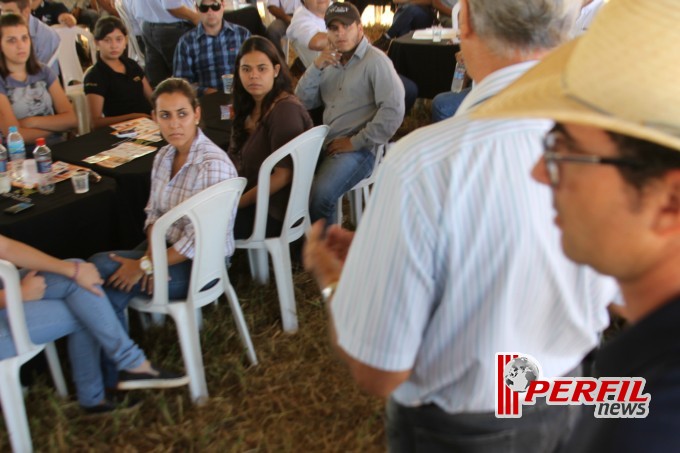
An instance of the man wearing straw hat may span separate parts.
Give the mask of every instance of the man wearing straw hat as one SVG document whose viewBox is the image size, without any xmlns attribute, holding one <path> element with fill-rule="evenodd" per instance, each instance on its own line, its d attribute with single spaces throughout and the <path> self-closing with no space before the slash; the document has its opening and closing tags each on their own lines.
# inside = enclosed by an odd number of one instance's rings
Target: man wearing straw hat
<svg viewBox="0 0 680 453">
<path fill-rule="evenodd" d="M 620 452 L 625 451 L 676 451 L 680 445 L 680 229 L 680 27 L 680 3 L 676 0 L 609 0 L 584 36 L 558 49 L 507 90 L 477 110 L 475 117 L 543 117 L 557 122 L 545 139 L 545 155 L 535 164 L 531 176 L 552 189 L 555 220 L 561 231 L 562 250 L 573 260 L 615 277 L 621 287 L 631 327 L 603 347 L 595 357 L 595 370 L 599 376 L 638 377 L 646 378 L 645 392 L 651 396 L 648 416 L 643 419 L 598 419 L 585 410 L 575 437 L 566 451 Z"/>
<path fill-rule="evenodd" d="M 378 176 L 372 198 L 343 265 L 350 234 L 333 226 L 322 240 L 323 224 L 313 225 L 305 252 L 305 266 L 313 271 L 326 297 L 336 291 L 329 308 L 334 342 L 359 384 L 371 393 L 387 397 L 388 440 L 391 451 L 507 451 L 511 444 L 516 451 L 553 451 L 569 433 L 578 410 L 566 406 L 526 405 L 521 418 L 495 418 L 496 353 L 514 351 L 531 355 L 540 362 L 545 376 L 572 376 L 585 354 L 598 343 L 598 332 L 608 325 L 606 306 L 615 296 L 615 282 L 568 260 L 560 251 L 559 232 L 550 218 L 550 193 L 528 177 L 528 169 L 542 153 L 542 138 L 552 123 L 542 120 L 471 121 L 470 114 L 512 82 L 568 37 L 582 1 L 578 0 L 461 0 L 460 25 L 461 48 L 470 74 L 476 83 L 455 117 L 416 131 L 398 142 L 388 154 Z"/>
</svg>

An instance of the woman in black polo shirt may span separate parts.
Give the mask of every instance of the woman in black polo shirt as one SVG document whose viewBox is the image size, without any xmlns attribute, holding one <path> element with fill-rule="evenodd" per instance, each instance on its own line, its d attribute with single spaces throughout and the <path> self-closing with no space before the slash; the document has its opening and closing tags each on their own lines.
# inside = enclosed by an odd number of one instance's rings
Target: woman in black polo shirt
<svg viewBox="0 0 680 453">
<path fill-rule="evenodd" d="M 89 69 L 85 76 L 85 90 L 90 111 L 91 124 L 96 128 L 142 117 L 150 118 L 151 107 L 150 102 L 152 91 L 141 67 L 125 55 L 127 43 L 127 30 L 123 23 L 117 17 L 108 17 L 98 20 L 94 33 L 95 43 L 99 51 L 99 61 Z"/>
</svg>

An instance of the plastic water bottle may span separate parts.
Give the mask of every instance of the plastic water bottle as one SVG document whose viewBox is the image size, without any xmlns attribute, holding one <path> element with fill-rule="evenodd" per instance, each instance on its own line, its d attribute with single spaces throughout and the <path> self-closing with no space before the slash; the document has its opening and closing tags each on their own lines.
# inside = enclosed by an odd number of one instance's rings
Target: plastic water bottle
<svg viewBox="0 0 680 453">
<path fill-rule="evenodd" d="M 454 74 L 451 87 L 451 92 L 459 92 L 463 89 L 463 85 L 465 76 L 466 69 L 464 63 L 460 62 L 457 62 L 455 68 Z"/>
<path fill-rule="evenodd" d="M 8 166 L 8 154 L 6 148 L 0 144 L 0 193 L 8 193 L 11 189 L 11 178 Z"/>
<path fill-rule="evenodd" d="M 7 137 L 7 143 L 9 154 L 9 159 L 11 163 L 11 178 L 15 181 L 20 181 L 22 178 L 23 163 L 26 157 L 25 146 L 24 141 L 16 126 L 11 126 L 9 129 L 9 133 Z"/>
<path fill-rule="evenodd" d="M 36 141 L 36 147 L 33 152 L 33 155 L 36 162 L 38 177 L 38 191 L 42 194 L 50 194 L 54 192 L 55 187 L 52 169 L 52 158 L 51 151 L 45 144 L 45 138 L 38 138 Z"/>
</svg>

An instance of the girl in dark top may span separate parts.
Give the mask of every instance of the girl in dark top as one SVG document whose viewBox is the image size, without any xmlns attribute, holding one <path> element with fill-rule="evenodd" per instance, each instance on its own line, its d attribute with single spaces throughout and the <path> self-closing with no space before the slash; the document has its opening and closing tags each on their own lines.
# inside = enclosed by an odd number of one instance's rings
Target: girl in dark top
<svg viewBox="0 0 680 453">
<path fill-rule="evenodd" d="M 262 162 L 272 153 L 291 140 L 312 127 L 312 122 L 306 110 L 293 93 L 291 77 L 287 66 L 272 43 L 265 38 L 254 36 L 244 42 L 237 57 L 235 65 L 237 70 L 234 76 L 234 116 L 229 154 L 236 166 L 239 174 L 249 180 L 239 203 L 234 232 L 235 238 L 248 238 L 253 230 L 257 194 L 258 174 Z M 286 158 L 276 165 L 270 177 L 270 198 L 267 227 L 267 236 L 279 236 L 286 209 L 292 175 L 292 159 Z"/>
<path fill-rule="evenodd" d="M 108 17 L 98 20 L 94 33 L 95 43 L 99 51 L 99 61 L 89 69 L 85 75 L 85 88 L 93 129 L 141 117 L 150 118 L 152 89 L 145 76 L 142 68 L 135 62 L 125 55 L 127 44 L 127 30 L 121 20 L 115 17 Z"/>
</svg>

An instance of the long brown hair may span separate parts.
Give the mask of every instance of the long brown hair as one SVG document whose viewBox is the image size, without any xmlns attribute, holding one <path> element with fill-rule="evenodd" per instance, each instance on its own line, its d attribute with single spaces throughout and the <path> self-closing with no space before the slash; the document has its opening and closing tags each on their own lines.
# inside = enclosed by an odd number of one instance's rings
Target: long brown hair
<svg viewBox="0 0 680 453">
<path fill-rule="evenodd" d="M 32 39 L 31 39 L 27 24 L 22 16 L 15 14 L 4 14 L 0 16 L 0 41 L 3 35 L 3 30 L 7 27 L 24 26 L 31 42 L 30 50 L 28 59 L 26 63 L 26 70 L 28 74 L 33 75 L 37 74 L 41 69 L 41 65 L 38 61 L 34 51 Z M 10 74 L 6 63 L 5 56 L 0 49 L 0 76 L 6 78 Z"/>
<path fill-rule="evenodd" d="M 243 56 L 254 51 L 260 51 L 268 57 L 273 66 L 280 65 L 278 76 L 274 80 L 274 84 L 271 91 L 264 97 L 261 107 L 263 116 L 268 111 L 275 99 L 283 92 L 293 94 L 291 76 L 286 63 L 274 45 L 267 39 L 257 36 L 253 36 L 244 42 L 235 61 L 234 84 L 233 83 L 234 97 L 233 105 L 234 109 L 234 117 L 232 128 L 231 146 L 234 152 L 238 152 L 248 138 L 248 134 L 245 129 L 245 120 L 255 106 L 255 99 L 246 91 L 240 78 L 240 62 Z"/>
</svg>

